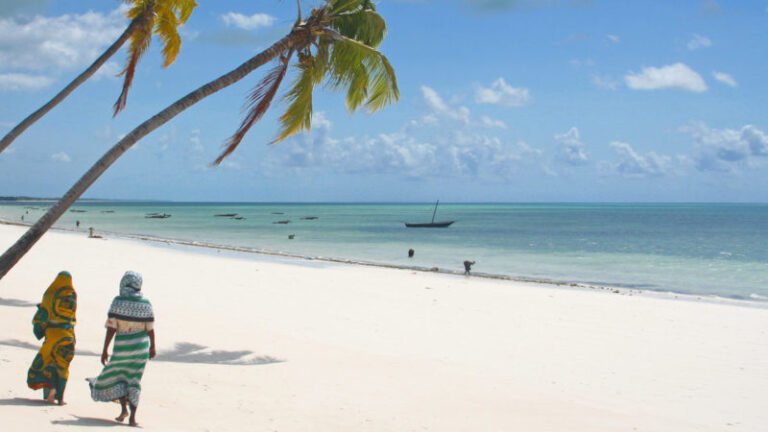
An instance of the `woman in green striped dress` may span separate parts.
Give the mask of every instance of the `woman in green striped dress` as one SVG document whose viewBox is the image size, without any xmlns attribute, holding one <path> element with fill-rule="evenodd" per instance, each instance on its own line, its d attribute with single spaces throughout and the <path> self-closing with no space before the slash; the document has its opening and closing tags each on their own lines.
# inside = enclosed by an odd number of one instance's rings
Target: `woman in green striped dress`
<svg viewBox="0 0 768 432">
<path fill-rule="evenodd" d="M 141 290 L 142 278 L 139 273 L 128 271 L 122 278 L 120 284 L 120 295 L 114 298 L 109 311 L 106 326 L 106 333 L 101 361 L 105 366 L 98 377 L 89 380 L 93 400 L 106 402 L 119 401 L 121 405 L 121 414 L 115 419 L 122 423 L 129 415 L 128 409 L 130 406 L 130 414 L 129 422 L 131 426 L 137 426 L 136 417 L 141 391 L 141 380 L 147 360 L 155 357 L 154 315 L 151 303 L 143 297 Z M 114 345 L 111 359 L 108 354 L 108 348 L 114 337 Z"/>
</svg>

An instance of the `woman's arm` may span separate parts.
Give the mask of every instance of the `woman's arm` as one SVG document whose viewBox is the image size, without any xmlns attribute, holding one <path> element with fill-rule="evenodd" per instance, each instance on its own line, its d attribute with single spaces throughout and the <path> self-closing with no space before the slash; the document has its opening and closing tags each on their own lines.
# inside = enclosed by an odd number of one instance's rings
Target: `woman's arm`
<svg viewBox="0 0 768 432">
<path fill-rule="evenodd" d="M 151 359 L 155 358 L 156 354 L 155 341 L 155 334 L 154 330 L 149 330 L 148 333 L 150 340 L 150 359 Z"/>
<path fill-rule="evenodd" d="M 115 328 L 108 327 L 106 331 L 103 350 L 101 357 L 101 361 L 102 365 L 106 365 L 108 358 L 109 358 L 108 353 L 108 348 L 116 332 Z"/>
</svg>

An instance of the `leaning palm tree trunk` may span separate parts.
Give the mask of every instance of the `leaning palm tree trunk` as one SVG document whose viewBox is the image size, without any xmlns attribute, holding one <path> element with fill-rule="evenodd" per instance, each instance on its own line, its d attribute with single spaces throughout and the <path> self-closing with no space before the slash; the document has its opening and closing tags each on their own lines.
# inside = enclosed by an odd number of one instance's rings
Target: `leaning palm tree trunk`
<svg viewBox="0 0 768 432">
<path fill-rule="evenodd" d="M 139 20 L 134 20 L 111 46 L 84 71 L 79 75 L 47 103 L 24 119 L 0 140 L 0 153 L 10 146 L 15 139 L 29 127 L 55 107 L 77 88 L 86 81 L 102 67 L 125 43 L 130 37 L 139 24 Z"/>
<path fill-rule="evenodd" d="M 114 162 L 142 138 L 203 99 L 237 82 L 256 69 L 274 59 L 283 52 L 290 49 L 307 37 L 308 29 L 296 26 L 289 34 L 264 51 L 258 54 L 233 70 L 191 92 L 137 127 L 106 152 L 75 184 L 56 204 L 52 207 L 13 245 L 0 257 L 0 280 L 14 266 L 67 210 Z"/>
</svg>

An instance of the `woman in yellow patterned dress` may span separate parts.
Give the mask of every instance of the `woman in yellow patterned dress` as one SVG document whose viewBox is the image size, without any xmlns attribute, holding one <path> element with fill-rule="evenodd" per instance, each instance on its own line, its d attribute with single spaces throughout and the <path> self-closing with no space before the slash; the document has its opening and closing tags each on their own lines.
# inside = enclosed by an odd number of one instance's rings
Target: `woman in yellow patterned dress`
<svg viewBox="0 0 768 432">
<path fill-rule="evenodd" d="M 77 296 L 72 283 L 72 277 L 67 271 L 61 271 L 46 291 L 33 319 L 33 331 L 38 340 L 45 338 L 44 342 L 33 362 L 28 372 L 27 383 L 32 390 L 43 389 L 43 397 L 50 403 L 64 404 L 64 393 L 69 375 L 69 366 L 74 357 L 75 349 L 75 335 L 74 330 L 76 319 Z"/>
</svg>

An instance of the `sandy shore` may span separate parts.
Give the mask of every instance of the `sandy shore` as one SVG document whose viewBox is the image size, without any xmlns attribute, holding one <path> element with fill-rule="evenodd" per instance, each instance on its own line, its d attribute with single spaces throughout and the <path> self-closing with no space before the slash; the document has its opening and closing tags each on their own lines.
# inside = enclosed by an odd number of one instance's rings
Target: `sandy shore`
<svg viewBox="0 0 768 432">
<path fill-rule="evenodd" d="M 125 269 L 140 271 L 157 314 L 158 359 L 147 365 L 138 419 L 144 429 L 163 431 L 429 431 L 768 431 L 768 308 L 709 302 L 687 301 L 393 269 L 230 254 L 203 253 L 199 248 L 168 248 L 133 240 L 86 238 L 85 234 L 50 232 L 0 283 L 0 416 L 4 430 L 93 430 L 93 426 L 110 426 L 119 406 L 91 401 L 84 378 L 97 375 L 107 309 Z M 78 354 L 73 363 L 64 408 L 39 403 L 40 394 L 25 388 L 25 374 L 38 346 L 29 325 L 35 305 L 57 271 L 70 270 L 79 294 Z M 21 227 L 0 225 L 0 249 L 5 250 L 24 231 Z"/>
</svg>

